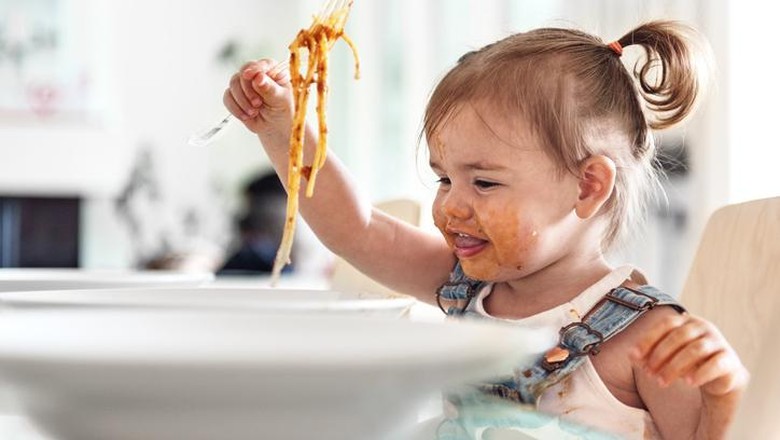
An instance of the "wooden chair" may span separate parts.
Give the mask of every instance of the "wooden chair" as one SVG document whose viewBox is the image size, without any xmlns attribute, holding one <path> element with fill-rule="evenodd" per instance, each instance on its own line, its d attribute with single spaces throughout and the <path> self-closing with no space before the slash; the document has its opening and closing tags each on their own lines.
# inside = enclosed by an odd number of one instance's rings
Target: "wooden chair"
<svg viewBox="0 0 780 440">
<path fill-rule="evenodd" d="M 761 347 L 765 339 L 780 330 L 770 328 L 770 320 L 780 312 L 780 197 L 776 197 L 727 206 L 716 211 L 707 223 L 698 249 L 681 295 L 681 300 L 691 312 L 702 316 L 716 324 L 734 347 L 748 369 L 752 370 L 759 360 Z"/>
<path fill-rule="evenodd" d="M 780 308 L 772 319 L 768 330 L 771 332 L 765 340 L 760 353 L 761 360 L 756 363 L 751 371 L 751 381 L 737 414 L 734 425 L 729 432 L 729 438 L 736 440 L 749 439 L 780 440 L 780 423 L 778 423 L 778 414 L 780 414 L 780 379 L 778 363 L 780 359 L 780 338 L 776 335 L 780 320 Z"/>
<path fill-rule="evenodd" d="M 726 206 L 716 211 L 707 224 L 680 298 L 691 312 L 712 321 L 723 333 L 735 349 L 752 375 L 752 380 L 729 438 L 740 439 L 749 438 L 780 439 L 780 424 L 775 419 L 780 411 L 780 308 L 780 196 Z"/>
<path fill-rule="evenodd" d="M 376 282 L 356 269 L 344 260 L 337 257 L 335 261 L 331 281 L 331 289 L 348 292 L 365 292 L 379 294 L 391 297 L 400 294 Z M 421 208 L 419 202 L 411 199 L 394 199 L 378 203 L 376 207 L 390 215 L 394 216 L 414 225 L 420 225 Z M 407 316 L 410 320 L 437 322 L 442 321 L 444 316 L 438 308 L 422 302 L 418 301 L 411 307 Z"/>
</svg>

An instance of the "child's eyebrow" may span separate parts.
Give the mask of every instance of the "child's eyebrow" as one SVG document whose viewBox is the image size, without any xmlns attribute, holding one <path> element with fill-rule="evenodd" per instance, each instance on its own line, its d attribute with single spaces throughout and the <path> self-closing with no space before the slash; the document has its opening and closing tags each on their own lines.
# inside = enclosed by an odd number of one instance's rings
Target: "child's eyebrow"
<svg viewBox="0 0 780 440">
<path fill-rule="evenodd" d="M 505 170 L 509 167 L 499 163 L 494 163 L 486 161 L 475 161 L 477 162 L 466 163 L 461 165 L 460 167 L 466 170 L 489 171 L 500 171 Z"/>
<path fill-rule="evenodd" d="M 477 161 L 459 165 L 458 168 L 460 168 L 469 171 L 473 170 L 480 171 L 502 171 L 508 169 L 508 167 L 502 164 L 489 162 L 485 161 Z M 443 168 L 435 161 L 430 161 L 429 165 L 431 169 L 438 170 Z"/>
</svg>

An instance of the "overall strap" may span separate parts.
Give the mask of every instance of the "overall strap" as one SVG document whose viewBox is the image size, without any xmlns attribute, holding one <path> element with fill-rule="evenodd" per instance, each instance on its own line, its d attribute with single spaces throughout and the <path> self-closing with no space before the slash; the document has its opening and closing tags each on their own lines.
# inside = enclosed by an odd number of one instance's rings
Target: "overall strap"
<svg viewBox="0 0 780 440">
<path fill-rule="evenodd" d="M 686 310 L 672 297 L 651 286 L 629 287 L 624 285 L 611 290 L 579 321 L 570 324 L 560 329 L 559 344 L 546 353 L 530 368 L 516 372 L 514 379 L 478 386 L 485 392 L 522 403 L 533 404 L 546 389 L 562 380 L 575 371 L 584 361 L 589 353 L 597 354 L 601 344 L 620 332 L 653 307 L 667 305 L 674 307 L 681 314 Z"/>
<path fill-rule="evenodd" d="M 454 316 L 463 315 L 473 299 L 479 292 L 488 283 L 472 279 L 465 275 L 459 262 L 458 262 L 451 273 L 448 282 L 437 289 L 436 296 L 437 303 L 440 309 L 446 314 L 450 316 Z M 445 309 L 444 301 L 450 302 Z"/>
</svg>

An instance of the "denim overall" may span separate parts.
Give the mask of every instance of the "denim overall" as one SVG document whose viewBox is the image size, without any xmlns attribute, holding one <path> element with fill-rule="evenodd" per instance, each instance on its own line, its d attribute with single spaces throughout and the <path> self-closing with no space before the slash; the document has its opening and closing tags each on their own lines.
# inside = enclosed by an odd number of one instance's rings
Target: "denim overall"
<svg viewBox="0 0 780 440">
<path fill-rule="evenodd" d="M 476 392 L 470 393 L 457 392 L 447 397 L 448 402 L 456 407 L 464 405 L 481 405 L 495 403 L 497 399 L 509 403 L 535 406 L 538 399 L 546 389 L 564 379 L 582 365 L 588 355 L 598 353 L 600 345 L 626 328 L 647 311 L 656 306 L 669 305 L 682 314 L 686 310 L 672 297 L 651 286 L 632 288 L 620 286 L 611 290 L 588 311 L 582 318 L 560 329 L 558 345 L 544 354 L 528 368 L 516 370 L 512 376 L 503 377 L 489 383 L 475 384 Z M 487 283 L 467 278 L 458 262 L 448 281 L 437 290 L 437 299 L 439 306 L 447 315 L 469 318 L 485 318 L 468 306 Z M 446 309 L 441 300 L 453 301 L 457 304 Z M 439 439 L 464 437 L 440 436 Z M 504 424 L 511 421 L 504 420 Z"/>
</svg>

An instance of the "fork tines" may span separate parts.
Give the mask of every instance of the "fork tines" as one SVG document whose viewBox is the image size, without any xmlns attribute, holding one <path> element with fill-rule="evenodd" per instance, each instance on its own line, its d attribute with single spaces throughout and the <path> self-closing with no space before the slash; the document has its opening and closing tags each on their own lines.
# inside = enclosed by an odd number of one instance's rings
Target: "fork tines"
<svg viewBox="0 0 780 440">
<path fill-rule="evenodd" d="M 345 7 L 350 7 L 352 3 L 352 0 L 328 0 L 323 6 L 320 13 L 317 17 L 319 21 L 323 21 L 338 11 Z"/>
</svg>

